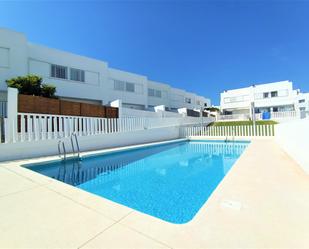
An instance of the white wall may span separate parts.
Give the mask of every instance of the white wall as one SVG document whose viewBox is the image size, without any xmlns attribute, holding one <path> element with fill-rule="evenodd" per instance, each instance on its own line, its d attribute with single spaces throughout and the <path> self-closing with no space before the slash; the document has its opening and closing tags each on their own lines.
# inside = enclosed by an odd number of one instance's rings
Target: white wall
<svg viewBox="0 0 309 249">
<path fill-rule="evenodd" d="M 149 106 L 152 106 L 165 105 L 165 107 L 170 108 L 170 91 L 171 87 L 169 85 L 154 81 L 148 80 L 147 92 L 147 96 L 148 94 L 148 88 L 156 90 L 161 91 L 161 97 L 152 96 L 148 96 L 148 103 Z"/>
<path fill-rule="evenodd" d="M 296 120 L 292 122 L 286 123 L 281 123 L 275 126 L 275 137 L 277 142 L 295 161 L 299 163 L 306 172 L 309 173 L 309 119 L 304 119 L 302 120 Z"/>
<path fill-rule="evenodd" d="M 96 60 L 66 52 L 42 46 L 29 43 L 28 48 L 29 60 L 28 58 L 29 69 L 29 73 L 39 75 L 43 77 L 43 81 L 55 85 L 57 88 L 57 95 L 67 97 L 85 99 L 91 99 L 104 101 L 106 97 L 104 89 L 108 76 L 107 65 L 105 62 Z M 61 65 L 70 68 L 80 69 L 85 71 L 85 82 L 74 81 L 67 79 L 59 79 L 50 77 L 51 68 L 51 64 Z"/>
<path fill-rule="evenodd" d="M 122 99 L 123 104 L 127 103 L 128 104 L 134 104 L 138 105 L 147 106 L 147 78 L 144 76 L 127 72 L 120 70 L 112 68 L 108 69 L 109 74 L 109 78 L 108 80 L 106 89 L 108 93 L 107 97 L 108 101 L 112 101 L 116 99 Z M 114 80 L 117 80 L 125 82 L 132 83 L 135 85 L 135 91 L 133 92 L 124 91 L 116 90 L 114 88 Z"/>
<path fill-rule="evenodd" d="M 155 117 L 159 118 L 164 117 L 182 117 L 184 116 L 178 113 L 167 111 L 161 111 L 157 112 L 151 111 L 138 110 L 129 108 L 122 108 L 122 113 L 123 117 Z"/>
<path fill-rule="evenodd" d="M 15 32 L 10 30 L 0 28 L 0 47 L 2 51 L 2 56 L 7 56 L 4 54 L 8 54 L 8 58 L 2 58 L 0 65 L 0 91 L 6 91 L 7 88 L 5 80 L 18 76 L 27 74 L 28 70 L 27 61 L 28 55 L 27 44 L 27 40 L 24 34 Z"/>
<path fill-rule="evenodd" d="M 121 133 L 113 133 L 89 136 L 78 137 L 80 147 L 81 151 L 95 150 L 107 148 L 138 144 L 153 142 L 176 139 L 179 138 L 179 127 L 169 127 L 167 128 L 161 128 L 146 130 L 125 132 Z M 0 161 L 1 161 L 30 158 L 42 156 L 55 155 L 59 154 L 58 153 L 57 145 L 59 140 L 42 140 L 40 141 L 25 142 L 5 144 L 0 144 Z M 68 152 L 71 152 L 71 146 L 69 138 L 65 138 L 65 142 Z"/>
</svg>

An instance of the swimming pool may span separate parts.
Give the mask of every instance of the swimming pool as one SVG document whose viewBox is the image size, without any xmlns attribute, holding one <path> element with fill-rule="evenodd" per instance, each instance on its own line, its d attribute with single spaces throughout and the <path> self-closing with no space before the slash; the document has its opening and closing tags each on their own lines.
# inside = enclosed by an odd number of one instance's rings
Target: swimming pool
<svg viewBox="0 0 309 249">
<path fill-rule="evenodd" d="M 142 212 L 172 223 L 182 224 L 191 220 L 203 205 L 248 145 L 248 142 L 231 142 L 227 143 L 220 141 L 185 141 L 136 149 L 108 154 L 86 157 L 82 161 L 70 160 L 63 162 L 53 162 L 46 164 L 26 165 L 29 169 L 66 183 Z"/>
</svg>

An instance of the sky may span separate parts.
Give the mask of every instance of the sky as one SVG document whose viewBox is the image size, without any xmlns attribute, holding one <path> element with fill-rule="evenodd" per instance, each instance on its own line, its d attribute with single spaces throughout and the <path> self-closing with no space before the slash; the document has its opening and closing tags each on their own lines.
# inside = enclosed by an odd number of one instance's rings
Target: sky
<svg viewBox="0 0 309 249">
<path fill-rule="evenodd" d="M 151 80 L 162 82 L 211 98 L 213 104 L 219 104 L 220 92 L 229 89 L 244 87 L 254 84 L 290 80 L 294 83 L 294 87 L 309 92 L 309 1 L 273 1 L 269 0 L 251 1 L 148 1 L 28 1 L 0 1 L 0 26 L 27 34 L 29 41 L 106 61 L 111 67 L 147 76 Z"/>
</svg>

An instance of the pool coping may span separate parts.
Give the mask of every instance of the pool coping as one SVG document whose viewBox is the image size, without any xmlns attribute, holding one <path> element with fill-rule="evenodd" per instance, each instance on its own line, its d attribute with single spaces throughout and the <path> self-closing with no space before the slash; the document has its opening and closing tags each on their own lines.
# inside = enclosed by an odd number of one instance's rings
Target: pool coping
<svg viewBox="0 0 309 249">
<path fill-rule="evenodd" d="M 242 203 L 232 198 L 228 199 L 222 197 L 222 194 L 233 177 L 235 178 L 235 172 L 244 167 L 243 162 L 249 160 L 251 155 L 257 147 L 262 150 L 261 144 L 265 144 L 278 150 L 278 148 L 273 143 L 272 139 L 258 140 L 253 139 L 246 149 L 237 160 L 229 172 L 223 179 L 209 198 L 190 222 L 183 224 L 173 224 L 159 219 L 105 199 L 69 185 L 63 183 L 27 169 L 20 165 L 44 162 L 57 159 L 57 156 L 21 160 L 17 161 L 0 163 L 0 168 L 3 167 L 33 182 L 38 185 L 51 189 L 59 194 L 64 195 L 72 200 L 97 212 L 101 215 L 111 217 L 105 217 L 115 222 L 114 226 L 123 228 L 123 226 L 155 242 L 164 247 L 182 247 L 181 245 L 192 247 L 196 247 L 196 245 L 225 245 L 222 241 L 215 240 L 205 241 L 205 239 L 191 234 L 191 230 L 198 234 L 199 228 L 210 218 L 208 214 L 219 208 L 219 212 L 227 213 L 232 215 L 243 209 Z M 137 148 L 183 141 L 187 141 L 187 139 L 178 139 L 176 140 L 121 147 L 112 149 L 100 150 L 96 152 L 98 154 L 116 152 Z M 190 233 L 193 237 L 186 242 L 181 238 L 176 239 L 166 238 L 160 232 L 161 229 L 169 234 L 173 236 L 179 233 L 183 234 L 185 232 Z M 94 237 L 78 247 L 88 246 L 101 240 Z M 288 162 L 291 167 L 295 167 L 295 162 L 283 153 L 283 156 Z M 296 166 L 296 170 L 300 177 L 304 177 L 301 171 Z M 92 152 L 86 152 L 81 154 L 85 156 L 92 154 Z M 105 237 L 100 235 L 98 238 Z M 261 244 L 255 241 L 259 245 Z"/>
</svg>

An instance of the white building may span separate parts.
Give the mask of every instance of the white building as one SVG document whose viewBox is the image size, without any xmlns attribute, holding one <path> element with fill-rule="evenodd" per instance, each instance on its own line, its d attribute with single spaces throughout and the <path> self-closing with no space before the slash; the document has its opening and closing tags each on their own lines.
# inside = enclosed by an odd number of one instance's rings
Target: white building
<svg viewBox="0 0 309 249">
<path fill-rule="evenodd" d="M 5 80 L 18 76 L 23 76 L 29 74 L 35 74 L 43 77 L 44 83 L 49 83 L 55 85 L 57 89 L 57 95 L 61 98 L 87 102 L 92 103 L 107 104 L 117 99 L 121 99 L 124 107 L 139 109 L 150 109 L 154 106 L 159 105 L 165 105 L 167 110 L 175 110 L 186 107 L 192 109 L 210 106 L 210 100 L 204 97 L 179 89 L 174 88 L 166 84 L 152 81 L 145 76 L 110 68 L 106 62 L 90 58 L 31 43 L 29 42 L 24 34 L 5 29 L 0 29 L 0 101 L 6 100 L 6 90 L 7 88 Z"/>
<path fill-rule="evenodd" d="M 297 111 L 301 110 L 299 106 L 299 100 L 303 105 L 303 100 L 299 97 L 303 95 L 299 93 L 299 90 L 294 90 L 292 81 L 281 81 L 277 82 L 265 84 L 253 85 L 249 87 L 231 90 L 224 91 L 221 95 L 220 107 L 223 114 L 246 114 L 250 115 L 251 108 L 254 104 L 255 113 L 272 112 L 276 112 Z"/>
</svg>

